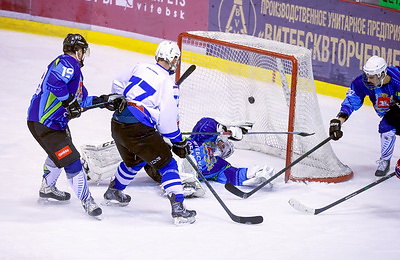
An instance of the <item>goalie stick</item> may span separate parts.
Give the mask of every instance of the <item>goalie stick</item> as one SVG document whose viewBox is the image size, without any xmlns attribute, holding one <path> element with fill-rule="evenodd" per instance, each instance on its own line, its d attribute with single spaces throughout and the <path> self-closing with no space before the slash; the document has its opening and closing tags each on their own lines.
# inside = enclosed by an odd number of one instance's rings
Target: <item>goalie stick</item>
<svg viewBox="0 0 400 260">
<path fill-rule="evenodd" d="M 392 173 L 375 181 L 356 191 L 332 203 L 324 207 L 315 209 L 306 206 L 302 204 L 292 197 L 288 202 L 293 208 L 301 212 L 313 215 L 316 215 L 329 209 L 361 193 L 390 178 L 394 176 L 396 172 L 392 172 Z"/>
<path fill-rule="evenodd" d="M 196 66 L 195 65 L 191 65 L 183 74 L 176 83 L 178 86 L 184 82 L 193 72 L 196 68 Z M 104 103 L 100 103 L 84 107 L 81 108 L 82 113 L 83 112 L 91 109 L 100 107 L 105 106 L 111 103 L 112 102 L 102 102 Z"/>
<path fill-rule="evenodd" d="M 292 167 L 319 148 L 328 142 L 332 139 L 332 137 L 328 137 L 313 148 L 298 158 L 290 164 L 278 172 L 270 178 L 259 185 L 255 188 L 249 192 L 244 192 L 239 189 L 235 186 L 230 183 L 226 183 L 225 186 L 226 189 L 235 195 L 242 198 L 247 198 L 249 197 L 269 183 L 273 180 Z"/>
<path fill-rule="evenodd" d="M 243 133 L 247 135 L 250 134 L 288 134 L 299 135 L 304 137 L 307 136 L 314 135 L 315 133 L 297 132 L 246 132 L 248 133 Z M 231 135 L 231 132 L 229 131 L 225 132 L 185 132 L 181 133 L 184 135 Z"/>
<path fill-rule="evenodd" d="M 259 224 L 263 222 L 263 217 L 261 216 L 256 216 L 248 217 L 238 216 L 234 214 L 230 211 L 222 200 L 198 168 L 196 164 L 194 162 L 190 157 L 191 156 L 186 156 L 187 161 L 190 163 L 193 168 L 202 179 L 216 199 L 217 199 L 220 204 L 224 209 L 231 219 L 235 222 L 245 224 Z"/>
</svg>

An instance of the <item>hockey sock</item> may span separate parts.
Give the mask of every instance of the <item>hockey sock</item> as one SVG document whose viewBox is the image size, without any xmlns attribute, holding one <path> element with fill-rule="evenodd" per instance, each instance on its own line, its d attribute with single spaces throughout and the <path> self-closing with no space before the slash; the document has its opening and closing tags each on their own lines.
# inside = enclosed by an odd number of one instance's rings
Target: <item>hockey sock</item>
<svg viewBox="0 0 400 260">
<path fill-rule="evenodd" d="M 139 170 L 143 168 L 146 163 L 146 161 L 131 167 L 127 167 L 125 163 L 121 162 L 115 174 L 115 180 L 114 188 L 118 190 L 123 190 L 132 182 L 136 175 Z"/>
<path fill-rule="evenodd" d="M 381 160 L 390 160 L 393 154 L 396 137 L 396 130 L 392 130 L 381 134 Z"/>
<path fill-rule="evenodd" d="M 172 158 L 170 162 L 165 166 L 164 167 L 159 169 L 159 171 L 162 175 L 162 185 L 167 194 L 174 193 L 176 196 L 176 201 L 182 202 L 184 200 L 183 189 L 179 174 L 178 173 L 178 168 L 176 160 Z"/>
<path fill-rule="evenodd" d="M 88 187 L 86 179 L 87 178 L 83 171 L 80 159 L 79 159 L 64 167 L 69 183 L 77 197 L 81 200 L 85 200 L 91 196 L 91 194 Z"/>
<path fill-rule="evenodd" d="M 85 200 L 91 196 L 91 194 L 88 187 L 86 179 L 86 175 L 84 173 L 82 169 L 81 171 L 75 174 L 67 174 L 68 179 L 69 183 L 79 200 Z"/>
<path fill-rule="evenodd" d="M 47 157 L 44 164 L 43 169 L 44 173 L 43 175 L 43 179 L 44 177 L 48 186 L 55 186 L 56 183 L 59 176 L 60 176 L 62 169 L 57 167 L 52 160 L 48 157 Z"/>
</svg>

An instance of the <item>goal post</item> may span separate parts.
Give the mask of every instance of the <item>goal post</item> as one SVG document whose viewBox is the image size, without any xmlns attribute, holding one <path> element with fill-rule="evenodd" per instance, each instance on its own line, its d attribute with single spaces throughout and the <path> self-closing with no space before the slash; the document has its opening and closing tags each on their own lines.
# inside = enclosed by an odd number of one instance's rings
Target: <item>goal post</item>
<svg viewBox="0 0 400 260">
<path fill-rule="evenodd" d="M 323 123 L 314 83 L 312 68 L 311 51 L 305 48 L 247 35 L 219 32 L 199 31 L 183 32 L 178 36 L 178 44 L 182 51 L 181 62 L 176 75 L 178 79 L 181 71 L 185 71 L 191 64 L 195 64 L 197 68 L 180 87 L 179 119 L 182 131 L 190 131 L 199 119 L 203 117 L 213 117 L 223 124 L 227 124 L 235 121 L 248 121 L 255 122 L 252 131 L 289 132 L 301 132 L 316 133 L 311 136 L 305 137 L 294 135 L 245 135 L 242 141 L 233 143 L 236 148 L 253 150 L 283 158 L 288 165 L 327 137 Z M 353 174 L 352 170 L 338 159 L 329 143 L 328 143 L 295 165 L 285 173 L 285 180 L 306 181 L 338 182 L 350 179 Z"/>
</svg>

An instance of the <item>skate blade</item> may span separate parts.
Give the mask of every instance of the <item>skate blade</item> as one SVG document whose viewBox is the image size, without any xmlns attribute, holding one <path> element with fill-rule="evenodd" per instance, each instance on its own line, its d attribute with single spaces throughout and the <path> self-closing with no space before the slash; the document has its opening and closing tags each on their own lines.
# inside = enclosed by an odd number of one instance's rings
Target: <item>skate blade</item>
<svg viewBox="0 0 400 260">
<path fill-rule="evenodd" d="M 99 221 L 103 220 L 102 219 L 102 215 L 97 215 L 99 216 L 90 216 L 90 217 Z"/>
<path fill-rule="evenodd" d="M 63 200 L 61 201 L 50 198 L 43 198 L 39 197 L 37 201 L 38 204 L 45 205 L 62 205 L 69 204 L 70 202 L 70 200 Z"/>
<path fill-rule="evenodd" d="M 117 201 L 111 200 L 105 200 L 107 199 L 103 200 L 101 204 L 106 206 L 117 207 L 124 207 L 128 205 L 129 203 L 130 202 L 122 203 L 121 203 Z"/>
<path fill-rule="evenodd" d="M 189 224 L 193 224 L 196 220 L 195 217 L 190 217 L 186 218 L 180 217 L 175 217 L 174 219 L 173 217 L 174 223 L 175 225 L 180 226 Z"/>
</svg>

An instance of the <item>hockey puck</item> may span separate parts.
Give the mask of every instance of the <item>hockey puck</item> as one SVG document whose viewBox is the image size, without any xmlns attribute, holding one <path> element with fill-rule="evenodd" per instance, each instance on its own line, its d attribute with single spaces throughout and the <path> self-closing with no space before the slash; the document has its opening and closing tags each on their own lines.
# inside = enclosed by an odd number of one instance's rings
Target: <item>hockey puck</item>
<svg viewBox="0 0 400 260">
<path fill-rule="evenodd" d="M 255 98 L 252 96 L 251 95 L 248 99 L 249 103 L 252 104 L 255 102 Z"/>
</svg>

